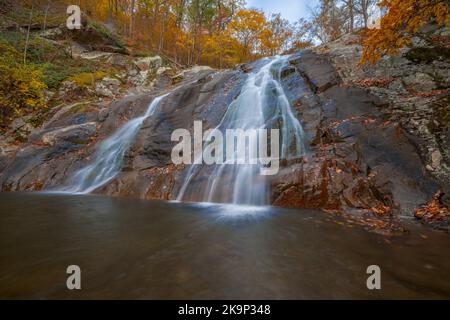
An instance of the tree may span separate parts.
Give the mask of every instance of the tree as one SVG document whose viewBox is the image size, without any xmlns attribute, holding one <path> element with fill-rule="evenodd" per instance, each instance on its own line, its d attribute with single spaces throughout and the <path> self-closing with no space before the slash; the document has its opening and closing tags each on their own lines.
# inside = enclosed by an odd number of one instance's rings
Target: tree
<svg viewBox="0 0 450 320">
<path fill-rule="evenodd" d="M 356 0 L 355 4 L 356 4 L 355 8 L 357 13 L 362 17 L 363 27 L 366 28 L 368 27 L 368 24 L 370 9 L 380 1 L 378 0 Z"/>
<path fill-rule="evenodd" d="M 340 36 L 342 35 L 343 21 L 343 13 L 342 8 L 338 7 L 338 4 L 336 0 L 320 0 L 319 6 L 312 10 L 312 14 L 311 29 L 310 31 L 313 36 L 321 42 L 325 43 L 336 40 Z"/>
<path fill-rule="evenodd" d="M 265 35 L 264 34 L 262 38 L 263 54 L 267 54 L 272 55 L 280 54 L 288 49 L 288 45 L 291 38 L 293 34 L 293 29 L 291 25 L 288 20 L 282 18 L 280 14 L 273 14 L 268 24 L 268 28 Z"/>
<path fill-rule="evenodd" d="M 450 10 L 446 0 L 382 0 L 379 6 L 388 10 L 381 20 L 381 29 L 376 29 L 368 30 L 366 38 L 363 42 L 364 50 L 361 63 L 374 63 L 380 59 L 385 54 L 392 55 L 397 54 L 400 48 L 410 45 L 413 35 L 417 33 L 425 24 L 433 22 L 439 25 L 448 25 L 450 22 Z"/>
<path fill-rule="evenodd" d="M 287 52 L 290 53 L 310 47 L 313 45 L 313 41 L 311 33 L 312 23 L 302 18 L 301 18 L 292 26 L 293 33 L 290 40 L 291 42 L 291 46 Z"/>
<path fill-rule="evenodd" d="M 263 13 L 257 10 L 251 9 L 252 10 L 244 9 L 237 12 L 236 17 L 230 23 L 228 27 L 231 36 L 235 38 L 241 44 L 240 53 L 240 62 L 244 62 L 253 56 L 257 56 L 261 52 L 262 40 L 265 37 L 270 36 L 270 32 L 268 29 L 269 25 Z"/>
<path fill-rule="evenodd" d="M 348 22 L 348 32 L 352 33 L 354 31 L 355 15 L 355 0 L 344 0 L 342 1 L 343 3 L 344 9 L 346 12 L 346 19 Z"/>
</svg>

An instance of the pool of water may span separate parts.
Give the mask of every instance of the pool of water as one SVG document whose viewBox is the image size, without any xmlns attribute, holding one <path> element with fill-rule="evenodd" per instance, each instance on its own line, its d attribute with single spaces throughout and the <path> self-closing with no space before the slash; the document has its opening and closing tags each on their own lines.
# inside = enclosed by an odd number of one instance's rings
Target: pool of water
<svg viewBox="0 0 450 320">
<path fill-rule="evenodd" d="M 431 230 L 416 223 L 409 223 L 410 233 L 393 238 L 367 232 L 357 227 L 351 228 L 320 211 L 308 210 L 288 210 L 275 208 L 209 204 L 186 204 L 173 202 L 145 201 L 93 196 L 21 193 L 0 193 L 0 298 L 117 299 L 291 299 L 450 298 L 450 236 L 445 233 Z M 66 287 L 66 270 L 69 265 L 79 265 L 82 271 L 82 291 L 69 291 Z M 366 281 L 369 276 L 366 272 L 369 265 L 380 265 L 382 289 L 373 291 L 367 290 Z"/>
</svg>

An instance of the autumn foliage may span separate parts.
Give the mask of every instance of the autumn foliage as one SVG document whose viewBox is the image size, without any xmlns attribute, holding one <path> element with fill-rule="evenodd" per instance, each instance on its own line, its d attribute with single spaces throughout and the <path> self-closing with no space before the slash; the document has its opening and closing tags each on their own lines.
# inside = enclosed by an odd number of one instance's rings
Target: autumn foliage
<svg viewBox="0 0 450 320">
<path fill-rule="evenodd" d="M 202 64 L 220 68 L 231 67 L 236 64 L 250 61 L 266 55 L 282 54 L 289 49 L 291 43 L 295 42 L 297 46 L 305 46 L 309 43 L 301 39 L 295 29 L 296 25 L 290 23 L 278 14 L 269 16 L 258 10 L 245 8 L 243 0 L 168 0 L 164 1 L 154 0 L 96 0 L 94 1 L 80 1 L 81 9 L 93 19 L 97 19 L 113 27 L 115 31 L 128 39 L 128 44 L 137 51 L 146 49 L 164 56 L 182 65 L 189 65 Z"/>
<path fill-rule="evenodd" d="M 364 50 L 361 63 L 375 63 L 384 55 L 393 55 L 397 54 L 400 48 L 410 45 L 413 36 L 419 32 L 420 28 L 429 23 L 434 22 L 439 25 L 448 25 L 450 22 L 450 8 L 447 0 L 382 0 L 379 4 L 380 7 L 387 9 L 387 13 L 381 18 L 381 28 L 377 29 L 368 30 L 364 43 Z"/>
<path fill-rule="evenodd" d="M 415 215 L 418 218 L 423 220 L 427 222 L 444 221 L 450 221 L 450 209 L 440 203 L 439 199 L 440 193 L 437 193 L 429 203 L 421 208 L 417 209 Z"/>
<path fill-rule="evenodd" d="M 21 54 L 14 48 L 4 42 L 0 42 L 0 50 L 2 54 L 0 57 L 0 127 L 5 126 L 11 119 L 37 109 L 45 107 L 44 96 L 44 90 L 47 88 L 43 81 L 44 75 L 40 69 L 32 65 L 25 65 L 17 62 L 15 58 Z"/>
</svg>

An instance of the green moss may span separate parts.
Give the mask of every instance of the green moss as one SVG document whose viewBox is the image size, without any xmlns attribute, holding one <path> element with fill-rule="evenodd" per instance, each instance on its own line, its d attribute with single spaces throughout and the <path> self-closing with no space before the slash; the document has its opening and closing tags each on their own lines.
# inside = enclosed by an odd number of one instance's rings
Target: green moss
<svg viewBox="0 0 450 320">
<path fill-rule="evenodd" d="M 88 140 L 74 139 L 70 141 L 73 143 L 79 145 L 86 145 L 90 143 L 90 141 Z"/>
<path fill-rule="evenodd" d="M 6 42 L 0 39 L 0 51 L 2 54 L 0 57 L 0 126 L 8 125 L 11 120 L 18 116 L 22 116 L 27 112 L 31 112 L 46 107 L 44 100 L 44 90 L 47 88 L 44 82 L 44 77 L 42 67 L 32 64 L 23 64 L 23 61 L 18 61 L 18 57 L 21 57 L 20 53 L 12 46 Z"/>
<path fill-rule="evenodd" d="M 63 58 L 56 60 L 52 63 L 47 63 L 43 64 L 44 71 L 45 77 L 45 81 L 47 85 L 50 89 L 56 89 L 60 86 L 63 81 L 68 80 L 72 76 L 79 74 L 88 73 L 94 73 L 99 66 L 96 67 L 94 62 L 86 60 L 77 60 L 69 58 Z"/>
<path fill-rule="evenodd" d="M 83 113 L 87 111 L 88 111 L 90 103 L 89 100 L 88 102 L 80 103 L 73 106 L 70 110 L 71 113 Z"/>
<path fill-rule="evenodd" d="M 81 73 L 74 75 L 69 78 L 69 80 L 74 81 L 78 87 L 83 87 L 85 88 L 94 86 L 96 81 L 100 80 L 107 76 L 108 74 L 107 72 L 101 71 L 96 71 L 98 72 L 88 73 Z"/>
</svg>

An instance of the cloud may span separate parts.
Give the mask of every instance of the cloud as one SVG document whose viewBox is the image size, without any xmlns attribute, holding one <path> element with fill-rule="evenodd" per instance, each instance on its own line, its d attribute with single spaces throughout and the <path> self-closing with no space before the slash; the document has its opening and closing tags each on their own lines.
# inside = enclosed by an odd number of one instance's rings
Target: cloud
<svg viewBox="0 0 450 320">
<path fill-rule="evenodd" d="M 276 1 L 272 0 L 247 0 L 247 8 L 256 8 L 261 9 L 268 14 L 276 13 L 280 13 L 283 18 L 287 19 L 292 22 L 294 22 L 301 18 L 306 18 L 309 16 L 309 12 L 308 7 L 313 7 L 317 1 L 305 0 L 280 0 Z"/>
</svg>

